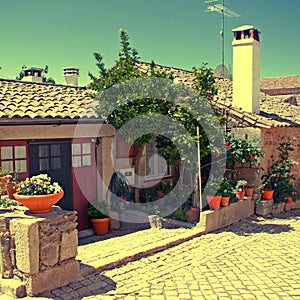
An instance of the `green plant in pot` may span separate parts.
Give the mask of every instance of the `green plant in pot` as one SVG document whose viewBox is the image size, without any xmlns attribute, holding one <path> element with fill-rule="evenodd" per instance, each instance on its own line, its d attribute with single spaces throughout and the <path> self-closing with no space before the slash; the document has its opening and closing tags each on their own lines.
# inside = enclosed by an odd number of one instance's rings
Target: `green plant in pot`
<svg viewBox="0 0 300 300">
<path fill-rule="evenodd" d="M 229 203 L 230 199 L 234 199 L 235 197 L 235 193 L 234 189 L 232 185 L 232 181 L 225 177 L 222 180 L 221 184 L 219 188 L 219 192 L 220 191 L 222 195 L 221 204 L 223 206 L 227 206 Z"/>
<path fill-rule="evenodd" d="M 218 210 L 220 207 L 222 196 L 222 192 L 220 188 L 220 185 L 222 181 L 218 179 L 211 175 L 208 181 L 205 186 L 206 199 L 207 199 L 210 209 L 214 210 Z"/>
<path fill-rule="evenodd" d="M 10 199 L 14 199 L 14 198 L 13 194 L 16 193 L 17 189 L 18 189 L 20 184 L 18 178 L 18 173 L 15 171 L 13 176 L 11 176 L 9 181 L 8 181 L 6 185 L 7 193 L 7 194 Z"/>
<path fill-rule="evenodd" d="M 282 137 L 278 147 L 277 146 L 278 153 L 278 157 L 276 161 L 273 156 L 271 156 L 272 160 L 272 164 L 267 172 L 264 173 L 261 178 L 262 180 L 262 185 L 261 187 L 263 191 L 262 195 L 265 200 L 269 200 L 273 198 L 276 203 L 285 202 L 287 198 L 295 194 L 296 190 L 294 186 L 295 176 L 292 172 L 293 166 L 297 163 L 291 156 L 292 152 L 295 150 L 292 143 L 291 138 L 286 138 Z M 267 193 L 269 189 L 273 192 L 272 196 L 268 197 Z"/>
<path fill-rule="evenodd" d="M 244 190 L 247 183 L 247 181 L 245 180 L 237 180 L 235 187 L 234 191 L 235 189 L 236 198 L 241 201 L 244 200 L 245 195 L 245 191 Z"/>
<path fill-rule="evenodd" d="M 87 214 L 91 220 L 96 235 L 103 235 L 107 234 L 109 226 L 110 219 L 108 216 L 108 206 L 106 202 L 105 201 L 102 201 L 98 202 L 94 202 L 89 206 Z"/>
</svg>

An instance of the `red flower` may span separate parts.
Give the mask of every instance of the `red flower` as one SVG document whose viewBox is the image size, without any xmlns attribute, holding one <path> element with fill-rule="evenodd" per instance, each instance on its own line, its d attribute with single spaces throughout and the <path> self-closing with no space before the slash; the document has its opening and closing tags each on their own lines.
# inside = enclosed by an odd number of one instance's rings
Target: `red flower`
<svg viewBox="0 0 300 300">
<path fill-rule="evenodd" d="M 227 141 L 225 144 L 227 149 L 231 149 L 232 148 L 230 142 Z"/>
<path fill-rule="evenodd" d="M 251 153 L 249 159 L 250 157 L 250 161 L 254 161 L 255 159 L 255 158 Z"/>
</svg>

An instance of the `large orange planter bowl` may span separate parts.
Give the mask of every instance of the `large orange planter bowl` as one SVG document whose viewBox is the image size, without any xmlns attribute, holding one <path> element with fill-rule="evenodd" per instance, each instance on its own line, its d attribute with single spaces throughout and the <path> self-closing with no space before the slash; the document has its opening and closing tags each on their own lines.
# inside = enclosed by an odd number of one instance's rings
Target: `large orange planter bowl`
<svg viewBox="0 0 300 300">
<path fill-rule="evenodd" d="M 30 210 L 31 213 L 35 214 L 39 214 L 46 213 L 50 212 L 53 205 L 55 204 L 63 197 L 64 193 L 62 190 L 61 192 L 53 194 L 43 195 L 20 195 L 17 193 L 14 194 L 15 199 Z"/>
</svg>

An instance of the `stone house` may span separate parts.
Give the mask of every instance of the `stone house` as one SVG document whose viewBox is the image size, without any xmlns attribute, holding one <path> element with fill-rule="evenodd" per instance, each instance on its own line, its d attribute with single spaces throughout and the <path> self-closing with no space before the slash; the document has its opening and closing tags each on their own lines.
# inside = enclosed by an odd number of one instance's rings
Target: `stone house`
<svg viewBox="0 0 300 300">
<path fill-rule="evenodd" d="M 27 177 L 40 173 L 48 173 L 54 181 L 58 181 L 65 191 L 65 195 L 59 204 L 63 209 L 78 211 L 78 229 L 81 230 L 90 227 L 86 213 L 89 202 L 86 200 L 94 200 L 101 195 L 102 189 L 97 181 L 99 174 L 107 185 L 111 175 L 110 166 L 106 166 L 106 158 L 110 152 L 110 144 L 115 132 L 114 128 L 108 125 L 100 127 L 101 121 L 97 119 L 93 109 L 93 104 L 86 88 L 76 87 L 78 69 L 74 74 L 74 68 L 69 69 L 65 76 L 69 85 L 46 84 L 41 82 L 41 69 L 33 68 L 26 71 L 23 81 L 0 79 L 0 165 L 2 169 L 19 172 L 19 179 L 23 180 Z"/>
<path fill-rule="evenodd" d="M 47 173 L 65 189 L 65 197 L 58 203 L 63 209 L 78 211 L 78 229 L 83 230 L 91 227 L 86 213 L 89 201 L 105 196 L 109 182 L 114 170 L 119 170 L 128 176 L 130 182 L 135 180 L 134 174 L 143 175 L 149 184 L 159 176 L 171 180 L 174 173 L 172 168 L 167 168 L 167 173 L 162 173 L 157 161 L 152 162 L 154 173 L 146 176 L 148 160 L 156 151 L 153 144 L 147 146 L 139 166 L 135 164 L 135 150 L 124 141 L 119 140 L 113 145 L 115 130 L 111 125 L 103 125 L 93 110 L 96 104 L 90 97 L 88 87 L 77 87 L 79 70 L 75 68 L 64 68 L 67 85 L 41 83 L 41 69 L 32 68 L 27 71 L 23 81 L 0 79 L 0 168 L 20 171 L 20 179 L 39 173 Z M 261 164 L 266 167 L 270 164 L 270 156 L 275 153 L 278 144 L 279 136 L 287 136 L 295 138 L 296 151 L 294 152 L 296 161 L 300 161 L 300 133 L 299 129 L 300 119 L 300 109 L 298 105 L 300 85 L 299 76 L 293 76 L 259 80 L 260 76 L 259 69 L 259 31 L 252 26 L 247 25 L 234 29 L 233 52 L 234 50 L 233 82 L 225 78 L 215 78 L 219 93 L 211 103 L 215 109 L 227 117 L 227 129 L 233 130 L 248 138 L 259 137 L 263 142 L 262 150 L 267 154 Z M 174 81 L 189 85 L 193 83 L 192 72 L 172 67 L 157 65 L 158 69 L 174 73 Z M 150 63 L 140 62 L 137 67 L 145 73 L 149 72 Z M 295 165 L 295 171 L 298 186 L 300 186 L 300 165 Z M 109 158 L 113 150 L 115 160 L 114 165 Z M 249 73 L 242 70 L 254 70 Z"/>
</svg>

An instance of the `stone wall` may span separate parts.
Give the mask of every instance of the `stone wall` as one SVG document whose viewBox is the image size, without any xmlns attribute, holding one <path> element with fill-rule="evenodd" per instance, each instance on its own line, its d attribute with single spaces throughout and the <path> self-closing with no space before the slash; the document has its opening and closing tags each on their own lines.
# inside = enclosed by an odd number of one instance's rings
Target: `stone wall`
<svg viewBox="0 0 300 300">
<path fill-rule="evenodd" d="M 263 144 L 262 149 L 266 154 L 261 160 L 261 166 L 267 170 L 271 166 L 272 162 L 272 155 L 274 158 L 274 160 L 277 160 L 278 154 L 277 148 L 281 139 L 283 136 L 292 138 L 293 143 L 294 147 L 293 158 L 296 162 L 300 161 L 300 127 L 273 127 L 275 128 L 262 129 L 262 136 Z M 293 169 L 293 173 L 295 174 L 296 178 L 296 184 L 299 189 L 300 187 L 300 165 L 296 164 Z"/>
<path fill-rule="evenodd" d="M 19 295 L 14 296 L 36 295 L 44 291 L 51 290 L 81 279 L 79 264 L 75 259 L 77 255 L 78 233 L 76 228 L 77 224 L 77 216 L 75 212 L 71 211 L 63 211 L 58 207 L 54 207 L 50 213 L 36 215 L 32 214 L 21 206 L 11 211 L 0 210 L 0 226 L 1 248 L 0 262 L 1 276 L 1 288 L 3 292 L 10 279 L 13 279 L 19 283 Z"/>
<path fill-rule="evenodd" d="M 300 200 L 297 200 L 290 203 L 280 203 L 276 204 L 273 199 L 269 200 L 262 200 L 258 201 L 256 205 L 255 210 L 256 215 L 262 216 L 275 215 L 280 213 L 284 211 L 290 211 L 294 209 L 300 209 Z"/>
</svg>

